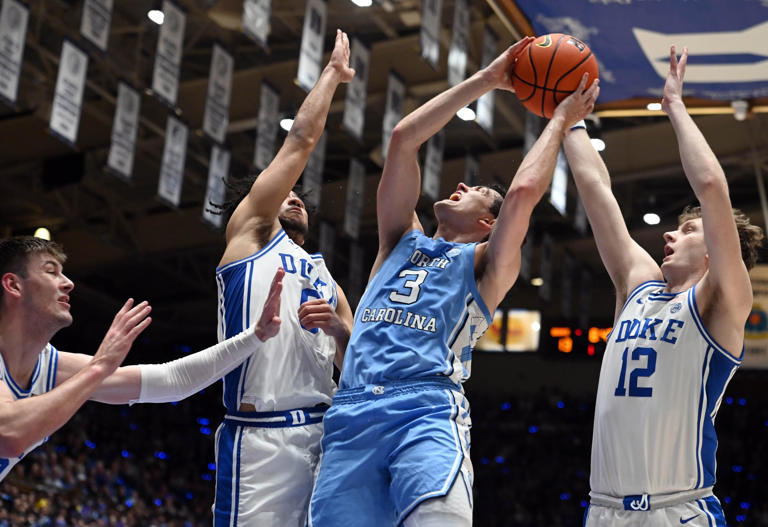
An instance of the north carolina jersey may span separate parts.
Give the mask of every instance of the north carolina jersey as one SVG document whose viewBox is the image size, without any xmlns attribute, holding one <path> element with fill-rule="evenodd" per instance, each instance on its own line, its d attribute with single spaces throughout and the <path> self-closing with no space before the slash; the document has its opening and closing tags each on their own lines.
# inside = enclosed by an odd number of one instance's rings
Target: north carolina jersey
<svg viewBox="0 0 768 527">
<path fill-rule="evenodd" d="M 31 378 L 29 389 L 23 389 L 16 383 L 7 370 L 4 361 L 0 354 L 0 379 L 9 389 L 13 397 L 17 400 L 43 394 L 53 389 L 55 385 L 58 360 L 58 351 L 49 342 L 40 354 Z M 0 457 L 0 480 L 2 480 L 23 457 L 46 441 L 47 437 L 24 450 L 20 456 L 8 459 Z"/>
<path fill-rule="evenodd" d="M 277 335 L 266 342 L 242 364 L 224 377 L 224 404 L 229 412 L 237 412 L 241 403 L 252 403 L 258 412 L 267 412 L 314 406 L 321 403 L 330 404 L 336 387 L 332 379 L 335 340 L 318 329 L 310 330 L 304 329 L 299 322 L 298 309 L 303 302 L 316 298 L 324 298 L 335 308 L 338 301 L 336 286 L 320 255 L 310 255 L 288 237 L 282 229 L 260 252 L 216 269 L 219 296 L 218 335 L 219 342 L 235 335 L 258 321 L 274 275 L 279 267 L 285 269 L 280 309 L 281 326 Z"/>
<path fill-rule="evenodd" d="M 489 326 L 490 314 L 477 289 L 474 273 L 474 256 L 476 244 L 453 243 L 428 237 L 419 231 L 412 231 L 403 236 L 369 284 L 355 313 L 355 322 L 346 353 L 340 384 L 341 389 L 369 384 L 439 375 L 448 377 L 458 384 L 470 376 L 472 347 Z"/>
<path fill-rule="evenodd" d="M 654 495 L 711 487 L 715 481 L 717 439 L 714 427 L 714 420 L 727 384 L 741 363 L 714 340 L 705 327 L 696 305 L 695 288 L 679 293 L 664 293 L 665 282 L 652 281 L 641 284 L 629 296 L 608 339 L 602 364 L 596 402 L 592 449 L 590 485 L 593 492 L 616 497 L 645 494 Z"/>
</svg>

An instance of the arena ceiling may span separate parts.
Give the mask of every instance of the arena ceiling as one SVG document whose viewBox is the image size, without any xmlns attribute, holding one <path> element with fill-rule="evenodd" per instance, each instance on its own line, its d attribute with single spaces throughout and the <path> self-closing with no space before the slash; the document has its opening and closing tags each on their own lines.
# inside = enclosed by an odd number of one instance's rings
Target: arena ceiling
<svg viewBox="0 0 768 527">
<path fill-rule="evenodd" d="M 74 279 L 73 308 L 81 327 L 98 329 L 128 296 L 150 299 L 155 307 L 154 335 L 194 342 L 212 341 L 215 334 L 215 284 L 213 273 L 223 249 L 223 235 L 200 222 L 211 145 L 200 133 L 212 46 L 218 40 L 234 55 L 235 67 L 227 143 L 232 152 L 231 177 L 244 177 L 251 169 L 260 85 L 265 78 L 281 92 L 281 112 L 294 113 L 306 94 L 295 82 L 305 0 L 273 0 L 268 50 L 248 39 L 241 31 L 242 1 L 181 0 L 188 12 L 178 104 L 180 116 L 191 128 L 180 208 L 173 210 L 156 199 L 167 109 L 144 93 L 133 180 L 129 184 L 105 173 L 118 79 L 125 79 L 143 91 L 150 83 L 158 29 L 146 16 L 154 2 L 147 0 L 115 0 L 108 53 L 91 55 L 77 145 L 74 150 L 48 133 L 48 122 L 63 38 L 77 40 L 83 1 L 37 0 L 31 2 L 18 105 L 14 108 L 0 104 L 0 227 L 3 235 L 31 234 L 37 226 L 47 226 L 70 255 L 65 271 Z M 325 48 L 329 50 L 336 26 L 361 39 L 372 50 L 363 142 L 354 141 L 341 125 L 345 88 L 338 90 L 327 124 L 328 138 L 322 203 L 315 219 L 330 222 L 337 232 L 333 273 L 347 289 L 349 241 L 341 231 L 350 157 L 364 161 L 366 173 L 361 241 L 368 267 L 376 251 L 375 190 L 381 167 L 381 128 L 388 71 L 394 67 L 407 84 L 406 113 L 446 88 L 446 58 L 450 37 L 454 0 L 443 0 L 440 67 L 435 70 L 419 57 L 420 0 L 385 0 L 368 8 L 355 7 L 349 0 L 329 0 Z M 660 259 L 662 252 L 661 233 L 675 225 L 675 214 L 694 199 L 681 171 L 675 138 L 665 117 L 646 111 L 647 97 L 600 104 L 596 111 L 606 149 L 602 154 L 612 174 L 614 188 L 634 237 Z M 768 118 L 763 111 L 767 98 L 750 101 L 756 111 L 743 121 L 736 121 L 727 101 L 692 100 L 696 119 L 726 169 L 734 204 L 764 226 L 755 174 L 768 171 Z M 508 184 L 521 160 L 527 113 L 512 93 L 497 93 L 492 136 L 473 123 L 453 119 L 447 128 L 441 192 L 444 196 L 463 177 L 466 153 L 479 156 L 481 183 L 497 179 Z M 609 287 L 592 241 L 572 227 L 576 191 L 570 185 L 568 217 L 561 216 L 545 199 L 534 212 L 534 245 L 538 246 L 545 231 L 555 238 L 555 262 L 567 253 L 595 276 L 594 288 Z M 471 75 L 479 66 L 484 26 L 489 25 L 500 38 L 500 47 L 534 31 L 535 21 L 510 0 L 472 0 L 467 71 Z M 510 305 L 542 309 L 547 317 L 559 317 L 557 296 L 547 303 L 538 300 L 534 287 L 520 281 L 505 301 Z M 612 302 L 592 300 L 593 319 L 611 322 Z M 644 225 L 641 214 L 652 209 L 663 218 L 659 226 Z M 419 208 L 428 213 L 432 203 L 422 197 Z M 81 336 L 92 329 L 72 330 Z M 555 292 L 560 275 L 554 272 Z M 538 250 L 532 265 L 538 269 Z"/>
</svg>

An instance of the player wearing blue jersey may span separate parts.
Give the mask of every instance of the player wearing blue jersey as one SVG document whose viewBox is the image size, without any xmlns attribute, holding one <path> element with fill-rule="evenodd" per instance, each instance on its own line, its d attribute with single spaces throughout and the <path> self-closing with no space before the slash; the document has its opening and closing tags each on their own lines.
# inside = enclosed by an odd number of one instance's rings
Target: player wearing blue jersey
<svg viewBox="0 0 768 527">
<path fill-rule="evenodd" d="M 36 238 L 18 237 L 0 241 L 0 480 L 30 451 L 46 440 L 49 435 L 66 423 L 85 401 L 91 400 L 115 404 L 134 402 L 165 402 L 183 399 L 217 380 L 246 358 L 261 342 L 275 335 L 280 325 L 279 314 L 282 271 L 276 274 L 262 315 L 256 325 L 226 342 L 166 364 L 119 367 L 135 339 L 150 323 L 148 303 L 144 302 L 134 306 L 129 299 L 116 316 L 94 356 L 59 351 L 49 343 L 55 333 L 72 323 L 69 295 L 75 285 L 62 273 L 65 256 L 57 244 Z"/>
<path fill-rule="evenodd" d="M 340 368 L 352 323 L 352 313 L 344 295 L 331 276 L 320 254 L 310 255 L 302 248 L 308 229 L 308 214 L 301 199 L 291 190 L 299 178 L 316 143 L 320 139 L 336 87 L 352 79 L 355 71 L 349 67 L 350 43 L 346 34 L 338 31 L 329 63 L 301 106 L 284 143 L 269 166 L 261 172 L 234 211 L 226 227 L 226 247 L 216 274 L 219 293 L 219 340 L 223 340 L 247 327 L 258 313 L 265 300 L 268 281 L 277 268 L 285 268 L 281 312 L 282 326 L 277 335 L 224 378 L 224 404 L 228 412 L 216 435 L 217 478 L 214 517 L 214 526 L 246 525 L 300 527 L 304 524 L 319 454 L 323 415 L 337 387 L 332 379 L 334 359 Z"/>
<path fill-rule="evenodd" d="M 630 236 L 616 200 L 611 191 L 608 171 L 591 144 L 584 128 L 571 131 L 563 144 L 590 222 L 601 257 L 616 289 L 615 326 L 608 339 L 601 369 L 596 402 L 592 449 L 590 506 L 585 516 L 586 527 L 617 527 L 685 524 L 689 527 L 726 526 L 721 506 L 712 492 L 715 476 L 715 450 L 718 445 L 713 422 L 727 384 L 743 357 L 744 325 L 752 305 L 752 293 L 748 270 L 756 261 L 756 248 L 763 235 L 744 215 L 732 209 L 726 180 L 722 168 L 683 104 L 683 80 L 687 56 L 685 47 L 678 63 L 673 46 L 662 104 L 677 137 L 683 169 L 701 208 L 686 209 L 680 217 L 678 229 L 664 233 L 665 255 L 660 266 Z"/>
<path fill-rule="evenodd" d="M 469 407 L 460 384 L 470 375 L 472 346 L 488 326 L 490 315 L 516 280 L 520 265 L 520 247 L 528 227 L 531 212 L 548 187 L 565 130 L 591 111 L 599 91 L 597 83 L 585 90 L 585 77 L 575 94 L 563 101 L 520 167 L 505 198 L 491 187 L 459 185 L 450 197 L 434 205 L 438 226 L 434 238 L 426 237 L 415 213 L 421 186 L 417 154 L 420 146 L 449 122 L 457 111 L 492 89 L 511 89 L 509 73 L 518 55 L 532 39 L 527 37 L 508 49 L 492 63 L 468 79 L 436 97 L 403 119 L 393 132 L 377 196 L 379 250 L 367 288 L 356 311 L 354 328 L 346 353 L 340 386 L 324 422 L 323 458 L 310 505 L 308 524 L 313 527 L 412 525 L 449 527 L 471 525 L 472 471 L 469 456 Z"/>
</svg>

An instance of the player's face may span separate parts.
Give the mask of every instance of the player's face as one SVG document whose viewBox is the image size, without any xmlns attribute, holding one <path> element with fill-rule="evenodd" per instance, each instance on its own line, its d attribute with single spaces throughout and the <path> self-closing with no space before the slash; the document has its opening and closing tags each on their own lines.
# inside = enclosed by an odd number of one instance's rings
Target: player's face
<svg viewBox="0 0 768 527">
<path fill-rule="evenodd" d="M 662 269 L 695 269 L 706 263 L 707 251 L 703 231 L 703 224 L 701 218 L 694 218 L 686 221 L 679 226 L 677 230 L 664 233 L 665 245 L 664 249 L 665 255 L 661 265 Z"/>
<path fill-rule="evenodd" d="M 282 204 L 278 214 L 278 218 L 285 228 L 297 230 L 305 234 L 308 229 L 308 215 L 303 201 L 292 190 Z"/>
<path fill-rule="evenodd" d="M 441 214 L 448 211 L 452 214 L 456 214 L 463 219 L 472 222 L 480 219 L 493 220 L 494 216 L 490 213 L 490 208 L 493 204 L 495 200 L 501 197 L 499 193 L 485 186 L 479 186 L 469 187 L 463 183 L 459 183 L 455 191 L 451 194 L 449 198 L 438 202 L 434 205 L 436 213 L 439 219 Z"/>
<path fill-rule="evenodd" d="M 37 253 L 29 256 L 27 264 L 27 278 L 22 278 L 22 293 L 25 307 L 31 310 L 40 321 L 52 324 L 58 329 L 69 326 L 72 322 L 72 316 L 70 312 L 69 294 L 74 287 L 73 282 L 63 274 L 62 265 L 51 255 L 47 253 Z"/>
</svg>

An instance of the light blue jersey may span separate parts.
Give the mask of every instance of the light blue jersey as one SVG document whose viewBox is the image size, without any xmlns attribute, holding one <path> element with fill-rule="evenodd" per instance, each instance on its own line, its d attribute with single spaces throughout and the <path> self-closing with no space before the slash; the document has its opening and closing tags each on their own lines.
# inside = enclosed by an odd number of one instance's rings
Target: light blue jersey
<svg viewBox="0 0 768 527">
<path fill-rule="evenodd" d="M 449 377 L 456 385 L 466 380 L 471 372 L 472 347 L 490 324 L 490 314 L 478 292 L 474 274 L 474 256 L 476 244 L 453 243 L 428 237 L 418 230 L 404 235 L 368 285 L 356 311 L 354 327 L 345 356 L 340 385 L 344 389 L 371 384 L 439 375 Z"/>
<path fill-rule="evenodd" d="M 55 387 L 58 362 L 58 351 L 49 342 L 40 354 L 27 389 L 24 389 L 18 385 L 7 370 L 4 361 L 0 354 L 0 382 L 4 382 L 16 400 L 24 399 L 33 396 L 40 395 L 49 391 Z M 26 455 L 48 439 L 47 437 L 26 449 L 20 456 L 9 459 L 0 458 L 0 481 L 5 478 L 12 468 Z"/>
</svg>

